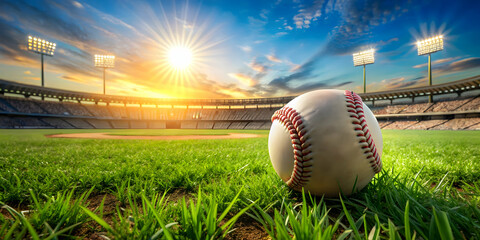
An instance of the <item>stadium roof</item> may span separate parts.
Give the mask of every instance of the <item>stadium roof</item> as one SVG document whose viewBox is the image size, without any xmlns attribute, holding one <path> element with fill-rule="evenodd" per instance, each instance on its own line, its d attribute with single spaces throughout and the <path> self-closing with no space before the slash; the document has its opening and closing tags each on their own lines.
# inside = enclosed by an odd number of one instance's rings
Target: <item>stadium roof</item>
<svg viewBox="0 0 480 240">
<path fill-rule="evenodd" d="M 160 98 L 150 98 L 126 96 L 108 95 L 80 92 L 50 88 L 19 83 L 4 80 L 0 80 L 0 93 L 10 93 L 24 95 L 25 97 L 34 96 L 51 98 L 55 98 L 61 100 L 98 102 L 132 104 L 158 105 L 203 106 L 212 106 L 249 105 L 264 105 L 285 104 L 294 98 L 294 96 L 270 98 L 232 99 L 182 99 Z M 480 74 L 473 77 L 437 85 L 414 88 L 393 90 L 359 94 L 364 101 L 391 100 L 401 98 L 408 98 L 432 95 L 438 95 L 455 92 L 458 93 L 471 90 L 480 89 Z"/>
<path fill-rule="evenodd" d="M 470 90 L 480 89 L 480 75 L 476 76 L 442 84 L 414 88 L 393 90 L 379 92 L 375 92 L 363 94 L 359 94 L 364 101 L 385 100 L 383 99 L 390 100 L 400 98 L 408 98 L 424 96 L 433 95 L 438 95 L 450 93 L 458 93 Z"/>
</svg>

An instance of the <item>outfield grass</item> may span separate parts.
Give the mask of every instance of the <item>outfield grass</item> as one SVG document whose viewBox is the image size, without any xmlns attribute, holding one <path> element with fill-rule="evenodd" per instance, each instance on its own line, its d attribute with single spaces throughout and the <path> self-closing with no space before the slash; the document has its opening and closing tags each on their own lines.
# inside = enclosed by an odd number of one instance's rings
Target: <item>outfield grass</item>
<svg viewBox="0 0 480 240">
<path fill-rule="evenodd" d="M 403 237 L 439 238 L 443 237 L 480 238 L 480 170 L 480 152 L 480 133 L 476 131 L 383 131 L 384 145 L 384 170 L 362 191 L 352 196 L 335 199 L 303 198 L 301 194 L 290 191 L 274 172 L 268 156 L 267 143 L 268 131 L 199 130 L 0 130 L 0 202 L 5 204 L 0 217 L 0 235 L 22 237 L 71 236 L 88 237 L 89 232 L 106 232 L 106 236 L 120 238 L 146 238 L 157 237 L 169 239 L 221 237 L 232 227 L 239 214 L 245 214 L 255 219 L 273 239 L 287 239 L 294 235 L 299 239 L 357 237 L 370 234 L 373 238 L 377 232 L 382 238 Z M 209 134 L 220 135 L 236 132 L 260 134 L 264 137 L 249 139 L 160 141 L 136 140 L 53 139 L 44 137 L 45 134 L 75 133 L 79 132 L 106 132 L 117 135 L 196 135 Z M 113 208 L 94 206 L 94 198 L 99 194 L 113 200 Z M 178 192 L 182 193 L 179 199 L 186 197 L 186 201 L 165 199 Z M 22 214 L 21 210 L 35 210 Z"/>
</svg>

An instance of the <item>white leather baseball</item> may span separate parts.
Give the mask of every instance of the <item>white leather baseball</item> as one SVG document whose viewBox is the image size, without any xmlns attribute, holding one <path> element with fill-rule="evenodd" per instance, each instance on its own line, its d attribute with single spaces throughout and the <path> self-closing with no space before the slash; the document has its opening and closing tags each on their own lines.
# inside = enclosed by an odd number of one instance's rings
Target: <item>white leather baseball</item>
<svg viewBox="0 0 480 240">
<path fill-rule="evenodd" d="M 365 187 L 381 169 L 382 137 L 378 122 L 368 107 L 362 102 L 360 97 L 353 92 L 338 90 L 317 90 L 298 96 L 272 116 L 272 124 L 269 135 L 268 145 L 270 158 L 275 170 L 282 180 L 290 187 L 298 191 L 303 188 L 313 194 L 331 197 L 337 196 L 341 192 L 348 195 Z"/>
</svg>

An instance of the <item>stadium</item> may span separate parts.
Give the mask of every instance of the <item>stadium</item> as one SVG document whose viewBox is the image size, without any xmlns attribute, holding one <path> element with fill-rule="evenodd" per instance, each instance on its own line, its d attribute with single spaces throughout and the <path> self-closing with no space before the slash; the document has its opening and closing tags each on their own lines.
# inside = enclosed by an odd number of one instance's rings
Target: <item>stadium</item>
<svg viewBox="0 0 480 240">
<path fill-rule="evenodd" d="M 118 129 L 270 129 L 270 119 L 274 112 L 282 107 L 295 97 L 238 99 L 161 99 L 92 94 L 33 86 L 2 80 L 0 84 L 0 128 L 7 128 Z M 382 129 L 460 130 L 476 130 L 480 128 L 480 76 L 445 83 L 431 86 L 382 92 L 374 92 L 360 95 L 377 117 Z M 427 96 L 433 96 L 434 101 L 429 104 Z"/>
<path fill-rule="evenodd" d="M 369 0 L 341 1 L 327 0 L 275 1 L 180 1 L 0 0 L 0 172 L 0 239 L 146 239 L 187 240 L 224 239 L 228 240 L 395 239 L 480 239 L 480 68 L 479 29 L 470 20 L 478 16 L 479 3 Z"/>
</svg>

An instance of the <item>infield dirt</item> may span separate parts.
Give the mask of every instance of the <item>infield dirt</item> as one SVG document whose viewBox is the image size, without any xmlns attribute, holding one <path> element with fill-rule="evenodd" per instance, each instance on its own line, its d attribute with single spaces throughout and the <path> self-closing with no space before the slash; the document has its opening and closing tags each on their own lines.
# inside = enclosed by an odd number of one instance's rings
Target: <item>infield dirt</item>
<svg viewBox="0 0 480 240">
<path fill-rule="evenodd" d="M 256 138 L 261 136 L 257 134 L 235 133 L 230 133 L 227 135 L 179 135 L 157 136 L 148 136 L 116 135 L 111 135 L 108 133 L 72 133 L 70 134 L 60 134 L 46 135 L 46 137 L 53 138 L 73 138 L 96 139 L 118 139 L 141 140 L 196 140 L 219 139 L 231 139 L 252 138 Z"/>
</svg>

